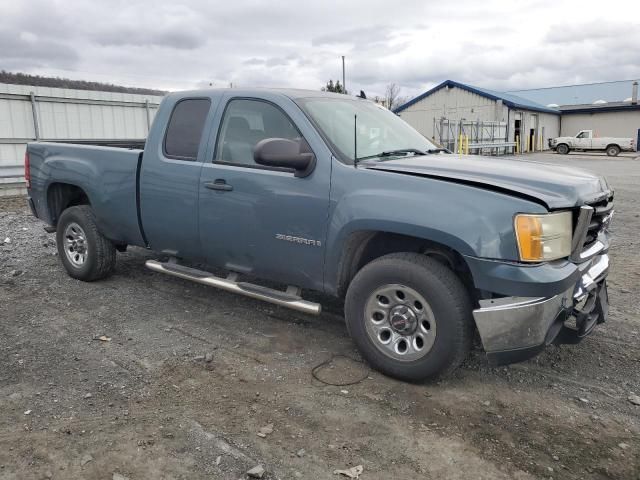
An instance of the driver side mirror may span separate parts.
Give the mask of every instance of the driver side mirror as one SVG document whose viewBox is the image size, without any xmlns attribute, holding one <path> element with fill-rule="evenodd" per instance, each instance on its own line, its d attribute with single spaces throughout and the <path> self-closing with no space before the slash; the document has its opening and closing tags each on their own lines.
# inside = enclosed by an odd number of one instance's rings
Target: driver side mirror
<svg viewBox="0 0 640 480">
<path fill-rule="evenodd" d="M 260 165 L 293 169 L 296 177 L 306 177 L 312 172 L 315 166 L 316 158 L 306 141 L 302 138 L 298 141 L 281 138 L 268 138 L 262 140 L 255 145 L 253 152 L 255 162 Z"/>
</svg>

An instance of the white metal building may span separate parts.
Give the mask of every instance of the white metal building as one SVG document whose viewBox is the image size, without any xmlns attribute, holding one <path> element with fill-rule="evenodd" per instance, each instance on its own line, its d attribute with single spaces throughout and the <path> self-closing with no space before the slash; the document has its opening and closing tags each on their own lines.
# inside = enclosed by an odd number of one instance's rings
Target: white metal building
<svg viewBox="0 0 640 480">
<path fill-rule="evenodd" d="M 587 105 L 567 106 L 562 108 L 562 115 L 561 136 L 574 136 L 581 130 L 589 129 L 594 131 L 594 135 L 598 137 L 619 137 L 636 139 L 636 146 L 640 140 L 640 105 L 634 105 L 618 102 L 605 105 Z"/>
<path fill-rule="evenodd" d="M 510 92 L 522 97 L 549 106 L 554 104 L 561 113 L 561 136 L 572 136 L 585 129 L 593 130 L 595 135 L 631 138 L 637 138 L 640 142 L 640 104 L 638 104 L 638 80 L 622 80 L 614 81 L 514 91 Z"/>
<path fill-rule="evenodd" d="M 438 143 L 454 150 L 458 150 L 459 135 L 471 136 L 471 146 L 476 145 L 517 145 L 515 150 L 523 152 L 547 149 L 548 139 L 559 136 L 560 130 L 560 113 L 557 109 L 549 108 L 527 99 L 512 94 L 488 90 L 448 80 L 393 110 L 402 118 L 424 135 Z M 502 148 L 500 153 L 505 153 L 509 148 Z M 481 151 L 487 149 L 478 148 L 474 151 Z"/>
<path fill-rule="evenodd" d="M 146 138 L 149 127 L 162 97 L 157 96 L 111 92 L 67 89 L 22 85 L 0 84 L 0 195 L 16 194 L 23 192 L 23 165 L 26 143 L 34 140 L 57 141 L 102 140 L 106 141 L 121 140 L 137 140 Z"/>
</svg>

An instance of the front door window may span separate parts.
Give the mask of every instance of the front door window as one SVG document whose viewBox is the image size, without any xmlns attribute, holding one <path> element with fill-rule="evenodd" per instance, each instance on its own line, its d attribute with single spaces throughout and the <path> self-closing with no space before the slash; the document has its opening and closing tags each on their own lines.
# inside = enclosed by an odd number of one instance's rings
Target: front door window
<svg viewBox="0 0 640 480">
<path fill-rule="evenodd" d="M 258 142 L 267 138 L 283 138 L 293 140 L 299 140 L 301 135 L 286 114 L 272 104 L 264 101 L 241 99 L 236 99 L 229 102 L 225 111 L 220 130 L 216 148 L 215 161 L 225 163 L 252 166 L 259 166 L 254 162 L 253 149 Z"/>
</svg>

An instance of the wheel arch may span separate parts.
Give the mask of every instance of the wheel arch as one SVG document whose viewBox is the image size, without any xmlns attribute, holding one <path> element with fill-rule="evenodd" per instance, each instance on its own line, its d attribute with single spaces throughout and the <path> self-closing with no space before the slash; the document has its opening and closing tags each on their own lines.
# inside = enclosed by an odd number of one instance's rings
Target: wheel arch
<svg viewBox="0 0 640 480">
<path fill-rule="evenodd" d="M 62 182 L 54 182 L 49 185 L 47 189 L 47 207 L 51 224 L 55 226 L 64 210 L 72 206 L 81 205 L 91 205 L 91 202 L 85 190 L 73 184 Z"/>
<path fill-rule="evenodd" d="M 475 289 L 469 268 L 462 254 L 457 250 L 446 244 L 426 238 L 388 231 L 360 230 L 349 234 L 344 243 L 337 271 L 337 277 L 335 282 L 336 294 L 343 299 L 350 283 L 360 269 L 375 259 L 388 254 L 405 252 L 420 253 L 438 260 L 446 265 L 460 277 L 474 300 L 476 299 Z"/>
</svg>

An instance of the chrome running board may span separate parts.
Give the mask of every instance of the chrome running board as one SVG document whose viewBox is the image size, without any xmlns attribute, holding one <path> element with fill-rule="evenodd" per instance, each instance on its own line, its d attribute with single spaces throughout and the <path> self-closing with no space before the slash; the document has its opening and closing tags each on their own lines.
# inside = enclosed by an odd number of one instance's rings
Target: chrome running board
<svg viewBox="0 0 640 480">
<path fill-rule="evenodd" d="M 165 263 L 154 260 L 147 260 L 145 264 L 147 268 L 157 272 L 163 273 L 205 285 L 215 287 L 230 292 L 239 294 L 309 314 L 318 315 L 321 311 L 321 304 L 307 301 L 301 298 L 299 288 L 290 286 L 285 292 L 245 282 L 236 282 L 237 274 L 231 272 L 227 278 L 218 277 L 210 273 L 170 262 Z"/>
</svg>

